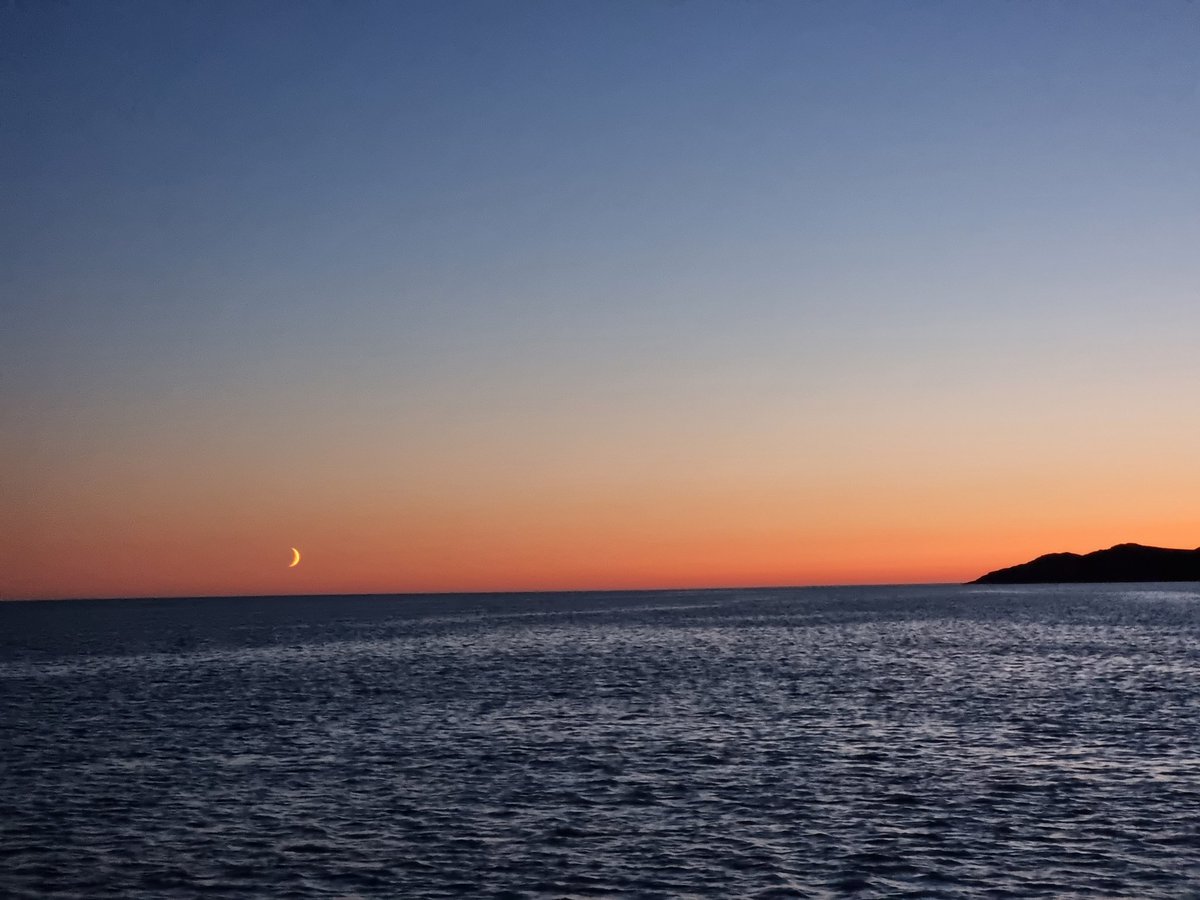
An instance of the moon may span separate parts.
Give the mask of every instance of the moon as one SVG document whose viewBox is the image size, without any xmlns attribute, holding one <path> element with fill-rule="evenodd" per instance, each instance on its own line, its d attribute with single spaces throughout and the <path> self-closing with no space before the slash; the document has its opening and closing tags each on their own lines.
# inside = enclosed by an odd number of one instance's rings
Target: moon
<svg viewBox="0 0 1200 900">
<path fill-rule="evenodd" d="M 293 546 L 291 549 L 294 556 L 293 560 L 288 566 L 289 568 L 294 567 L 300 563 L 301 557 L 300 551 Z"/>
</svg>

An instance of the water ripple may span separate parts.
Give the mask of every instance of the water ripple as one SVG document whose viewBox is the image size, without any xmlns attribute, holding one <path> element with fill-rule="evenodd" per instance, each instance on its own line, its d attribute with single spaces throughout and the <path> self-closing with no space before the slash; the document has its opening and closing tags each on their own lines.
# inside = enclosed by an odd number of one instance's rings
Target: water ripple
<svg viewBox="0 0 1200 900">
<path fill-rule="evenodd" d="M 366 896 L 603 897 L 1182 896 L 1200 891 L 1200 742 L 1200 594 L 1180 587 L 882 588 L 395 599 L 329 598 L 0 605 L 0 895 L 17 897 Z"/>
</svg>

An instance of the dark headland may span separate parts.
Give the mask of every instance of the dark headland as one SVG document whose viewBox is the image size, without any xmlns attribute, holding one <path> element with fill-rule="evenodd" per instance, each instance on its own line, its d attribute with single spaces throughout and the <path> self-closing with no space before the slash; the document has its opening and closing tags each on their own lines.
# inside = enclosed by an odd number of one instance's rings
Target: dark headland
<svg viewBox="0 0 1200 900">
<path fill-rule="evenodd" d="M 1047 554 L 1028 562 L 990 572 L 970 583 L 976 584 L 1094 583 L 1115 582 L 1161 582 L 1200 581 L 1200 548 L 1193 550 L 1164 548 L 1126 543 L 1082 555 L 1068 552 Z"/>
</svg>

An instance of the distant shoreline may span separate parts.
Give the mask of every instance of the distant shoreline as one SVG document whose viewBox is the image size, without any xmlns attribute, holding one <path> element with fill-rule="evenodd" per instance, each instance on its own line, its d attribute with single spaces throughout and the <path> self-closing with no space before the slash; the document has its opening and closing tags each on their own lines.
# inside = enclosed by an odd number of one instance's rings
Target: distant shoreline
<svg viewBox="0 0 1200 900">
<path fill-rule="evenodd" d="M 1050 553 L 1027 562 L 990 572 L 967 584 L 1030 584 L 1087 583 L 1200 582 L 1200 547 L 1194 550 L 1154 547 L 1124 542 L 1109 548 L 1085 554 L 1067 553 Z"/>
</svg>

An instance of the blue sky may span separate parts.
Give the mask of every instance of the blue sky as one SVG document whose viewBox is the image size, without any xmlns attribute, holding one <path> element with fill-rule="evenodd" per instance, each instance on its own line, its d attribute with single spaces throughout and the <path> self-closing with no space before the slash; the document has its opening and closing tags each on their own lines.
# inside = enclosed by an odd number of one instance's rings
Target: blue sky
<svg viewBox="0 0 1200 900">
<path fill-rule="evenodd" d="M 1194 243 L 1199 132 L 1195 8 L 1160 4 L 323 4 L 74 5 L 7 12 L 4 168 L 10 202 L 2 223 L 19 323 L 62 339 L 61 318 L 82 317 L 81 332 L 99 329 L 135 356 L 152 344 L 169 357 L 186 330 L 209 351 L 235 358 L 284 332 L 287 346 L 325 345 L 348 311 L 388 345 L 404 333 L 469 343 L 475 328 L 510 339 L 568 338 L 578 325 L 618 331 L 649 301 L 657 308 L 642 327 L 675 330 L 694 314 L 737 329 L 749 310 L 772 318 L 909 315 L 950 316 L 963 305 L 985 320 L 1042 305 L 1035 285 L 1068 279 L 1071 312 L 1107 305 L 1099 287 L 1115 278 L 1140 280 L 1155 266 L 1176 273 Z M 888 297 L 872 277 L 932 282 L 929 290 Z M 816 293 L 863 296 L 823 310 Z"/>
</svg>

